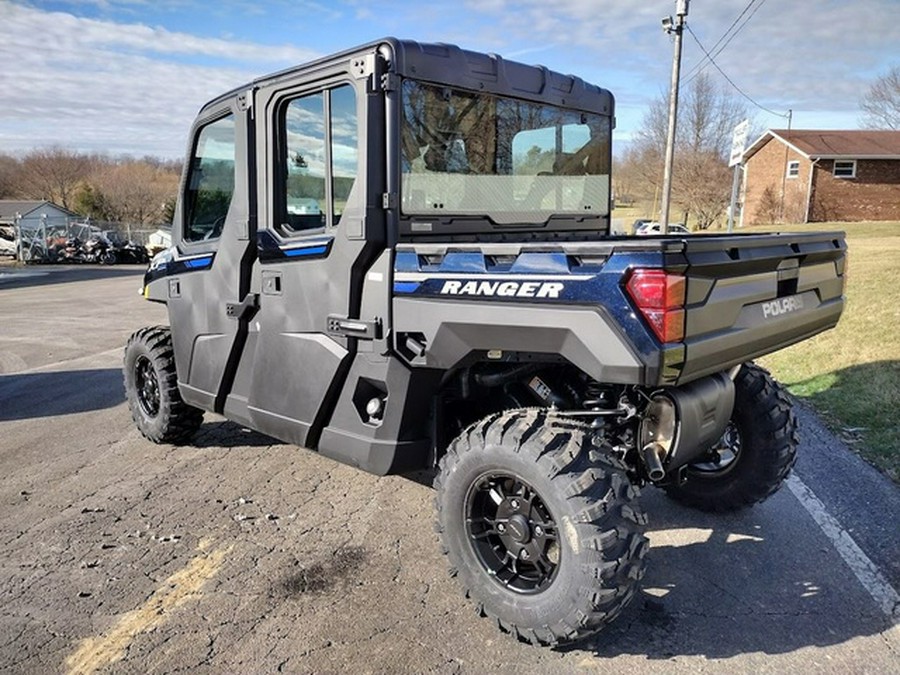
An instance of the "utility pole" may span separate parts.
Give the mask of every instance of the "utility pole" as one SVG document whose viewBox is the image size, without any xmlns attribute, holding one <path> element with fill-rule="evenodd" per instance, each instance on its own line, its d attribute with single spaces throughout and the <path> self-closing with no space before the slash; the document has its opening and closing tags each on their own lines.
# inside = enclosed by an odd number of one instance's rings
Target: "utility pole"
<svg viewBox="0 0 900 675">
<path fill-rule="evenodd" d="M 782 180 L 780 198 L 779 219 L 780 223 L 785 221 L 785 201 L 786 185 L 787 169 L 789 150 L 787 143 L 785 143 L 784 152 L 784 165 L 782 168 Z M 791 142 L 790 134 L 792 129 L 792 110 L 789 108 L 787 115 L 788 122 L 786 142 Z"/>
<path fill-rule="evenodd" d="M 669 101 L 668 128 L 665 158 L 660 221 L 660 231 L 664 234 L 668 232 L 675 141 L 682 46 L 682 41 L 685 19 L 688 14 L 689 0 L 676 0 L 676 15 L 674 21 L 670 15 L 662 20 L 663 29 L 669 34 L 674 34 L 674 50 Z"/>
</svg>

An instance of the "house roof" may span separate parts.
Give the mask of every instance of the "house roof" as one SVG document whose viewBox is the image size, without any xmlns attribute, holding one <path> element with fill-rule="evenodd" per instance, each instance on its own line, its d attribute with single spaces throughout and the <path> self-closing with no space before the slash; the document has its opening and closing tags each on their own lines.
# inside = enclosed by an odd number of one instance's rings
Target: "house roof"
<svg viewBox="0 0 900 675">
<path fill-rule="evenodd" d="M 0 221 L 11 222 L 16 218 L 17 214 L 23 217 L 34 211 L 46 206 L 50 206 L 70 215 L 75 216 L 78 215 L 63 207 L 46 200 L 0 200 Z"/>
<path fill-rule="evenodd" d="M 800 154 L 810 159 L 900 159 L 900 131 L 882 130 L 797 130 L 769 129 L 746 150 L 743 156 L 744 162 L 757 152 L 772 139 L 776 139 L 790 147 Z"/>
</svg>

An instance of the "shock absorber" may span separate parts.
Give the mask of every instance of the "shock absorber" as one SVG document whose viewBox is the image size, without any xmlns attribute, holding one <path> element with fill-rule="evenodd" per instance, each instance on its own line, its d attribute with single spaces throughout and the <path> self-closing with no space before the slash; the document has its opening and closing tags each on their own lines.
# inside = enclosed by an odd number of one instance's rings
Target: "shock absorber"
<svg viewBox="0 0 900 675">
<path fill-rule="evenodd" d="M 613 407 L 611 393 L 608 389 L 595 380 L 592 379 L 588 381 L 585 392 L 585 396 L 582 402 L 583 407 L 588 410 L 604 410 Z"/>
</svg>

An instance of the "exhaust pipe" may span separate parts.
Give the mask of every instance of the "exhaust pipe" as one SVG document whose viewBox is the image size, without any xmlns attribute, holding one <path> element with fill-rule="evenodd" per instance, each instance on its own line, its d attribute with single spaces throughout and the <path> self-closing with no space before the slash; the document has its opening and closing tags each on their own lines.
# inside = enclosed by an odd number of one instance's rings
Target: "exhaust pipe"
<svg viewBox="0 0 900 675">
<path fill-rule="evenodd" d="M 646 468 L 649 479 L 653 482 L 657 482 L 661 480 L 665 477 L 666 473 L 662 463 L 662 458 L 666 453 L 665 447 L 658 443 L 649 443 L 642 448 L 641 456 Z"/>
</svg>

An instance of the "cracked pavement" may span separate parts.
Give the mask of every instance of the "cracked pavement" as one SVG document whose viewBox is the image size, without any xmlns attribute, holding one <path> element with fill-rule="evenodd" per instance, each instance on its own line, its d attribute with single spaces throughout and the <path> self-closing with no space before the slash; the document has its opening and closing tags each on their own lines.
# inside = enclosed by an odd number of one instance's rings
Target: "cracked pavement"
<svg viewBox="0 0 900 675">
<path fill-rule="evenodd" d="M 678 507 L 652 488 L 643 490 L 651 549 L 642 592 L 614 625 L 588 642 L 555 650 L 522 645 L 477 616 L 448 572 L 433 531 L 432 492 L 425 478 L 378 478 L 209 415 L 193 443 L 187 447 L 157 446 L 143 439 L 132 424 L 121 385 L 120 354 L 128 334 L 141 326 L 166 322 L 165 308 L 145 302 L 136 294 L 142 270 L 123 266 L 110 269 L 54 268 L 42 275 L 0 285 L 0 671 L 19 673 L 92 672 L 362 672 L 470 673 L 490 672 L 775 672 L 894 673 L 900 671 L 900 636 L 796 499 L 786 489 L 748 512 L 719 517 Z M 897 488 L 835 443 L 808 412 L 800 412 L 804 445 L 798 472 L 878 566 L 895 589 L 900 581 Z M 855 474 L 852 490 L 830 470 L 839 466 Z"/>
</svg>

